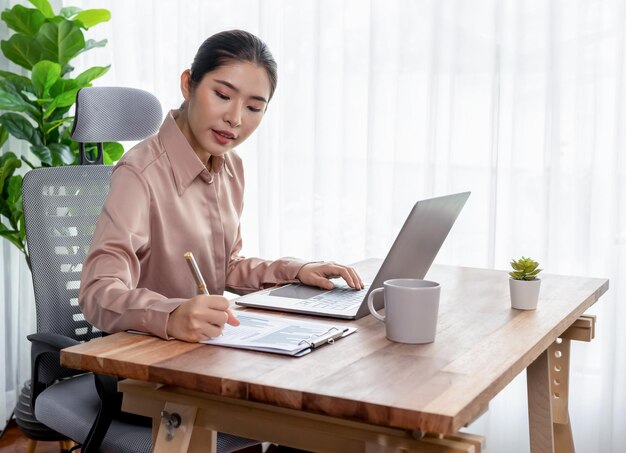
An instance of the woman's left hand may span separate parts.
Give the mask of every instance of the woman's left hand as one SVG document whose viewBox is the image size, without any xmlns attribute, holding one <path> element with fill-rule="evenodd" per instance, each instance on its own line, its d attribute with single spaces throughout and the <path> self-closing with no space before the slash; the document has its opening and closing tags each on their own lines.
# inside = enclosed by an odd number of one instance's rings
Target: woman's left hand
<svg viewBox="0 0 626 453">
<path fill-rule="evenodd" d="M 359 275 L 353 268 L 331 262 L 322 262 L 320 263 L 308 263 L 301 268 L 296 277 L 304 284 L 330 290 L 335 286 L 329 279 L 331 278 L 342 277 L 351 288 L 359 290 L 363 289 L 364 285 Z"/>
</svg>

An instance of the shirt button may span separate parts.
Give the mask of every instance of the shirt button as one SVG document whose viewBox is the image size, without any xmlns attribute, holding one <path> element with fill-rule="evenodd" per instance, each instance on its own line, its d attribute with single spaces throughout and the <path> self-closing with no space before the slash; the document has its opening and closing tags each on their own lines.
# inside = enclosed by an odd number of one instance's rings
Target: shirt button
<svg viewBox="0 0 626 453">
<path fill-rule="evenodd" d="M 209 173 L 206 169 L 201 172 L 200 176 L 203 181 L 210 184 L 211 182 L 212 184 L 213 179 Z"/>
</svg>

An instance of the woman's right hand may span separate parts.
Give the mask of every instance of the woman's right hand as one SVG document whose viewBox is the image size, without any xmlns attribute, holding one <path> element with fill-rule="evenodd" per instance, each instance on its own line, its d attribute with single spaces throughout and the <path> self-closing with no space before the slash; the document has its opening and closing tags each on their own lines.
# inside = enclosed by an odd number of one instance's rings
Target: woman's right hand
<svg viewBox="0 0 626 453">
<path fill-rule="evenodd" d="M 233 326 L 238 326 L 240 322 L 229 309 L 229 303 L 228 299 L 222 296 L 214 295 L 198 295 L 184 302 L 172 312 L 170 313 L 166 329 L 168 337 L 189 342 L 197 342 L 221 335 L 225 324 L 227 323 Z"/>
</svg>

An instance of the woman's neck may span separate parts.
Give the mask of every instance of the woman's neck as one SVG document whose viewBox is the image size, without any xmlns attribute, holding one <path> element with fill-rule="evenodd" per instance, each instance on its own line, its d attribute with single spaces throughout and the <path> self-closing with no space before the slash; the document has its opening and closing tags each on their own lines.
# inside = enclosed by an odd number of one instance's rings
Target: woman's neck
<svg viewBox="0 0 626 453">
<path fill-rule="evenodd" d="M 202 163 L 207 167 L 211 154 L 201 148 L 195 139 L 194 135 L 189 126 L 187 115 L 187 111 L 185 108 L 181 108 L 175 118 L 176 123 L 180 130 L 187 140 L 189 144 Z"/>
</svg>

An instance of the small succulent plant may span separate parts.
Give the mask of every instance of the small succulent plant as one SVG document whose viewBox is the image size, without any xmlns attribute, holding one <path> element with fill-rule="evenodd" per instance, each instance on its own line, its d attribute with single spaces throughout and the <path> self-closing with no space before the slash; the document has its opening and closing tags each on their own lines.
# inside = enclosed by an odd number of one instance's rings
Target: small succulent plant
<svg viewBox="0 0 626 453">
<path fill-rule="evenodd" d="M 517 280 L 536 280 L 538 275 L 543 269 L 538 269 L 539 263 L 529 258 L 522 256 L 520 259 L 511 261 L 511 266 L 514 270 L 508 274 L 514 279 Z"/>
</svg>

